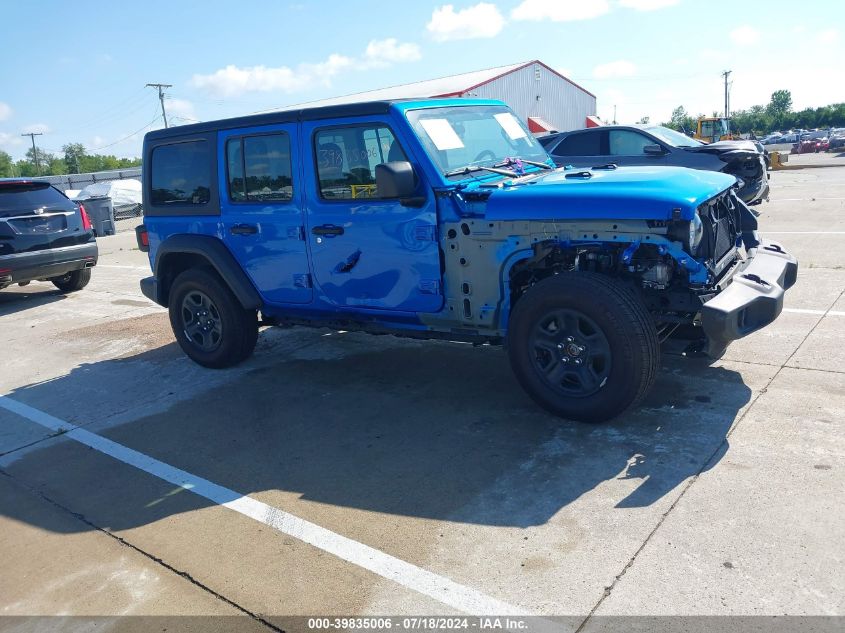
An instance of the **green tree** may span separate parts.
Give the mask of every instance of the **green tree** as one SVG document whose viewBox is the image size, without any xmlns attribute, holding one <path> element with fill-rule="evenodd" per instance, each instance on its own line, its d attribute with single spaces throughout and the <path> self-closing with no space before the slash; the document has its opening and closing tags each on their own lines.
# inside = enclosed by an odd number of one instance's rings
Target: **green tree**
<svg viewBox="0 0 845 633">
<path fill-rule="evenodd" d="M 86 155 L 86 151 L 84 147 L 81 143 L 70 143 L 62 146 L 67 173 L 80 173 L 82 164 L 82 160 Z"/>
<path fill-rule="evenodd" d="M 4 151 L 0 150 L 0 177 L 11 177 L 15 175 L 15 167 L 11 155 Z"/>
<path fill-rule="evenodd" d="M 51 175 L 51 165 L 55 158 L 54 155 L 42 149 L 30 147 L 26 153 L 26 160 L 32 167 L 31 173 L 21 175 Z"/>
<path fill-rule="evenodd" d="M 637 122 L 640 124 L 648 124 L 650 121 L 650 117 L 648 116 L 644 116 Z"/>
<path fill-rule="evenodd" d="M 792 99 L 790 91 L 782 89 L 772 93 L 771 100 L 767 108 L 767 112 L 774 117 L 783 117 L 788 113 L 792 111 Z"/>
<path fill-rule="evenodd" d="M 695 119 L 689 115 L 683 106 L 678 106 L 673 111 L 669 122 L 665 124 L 666 126 L 679 131 L 688 132 L 692 131 L 695 127 Z"/>
</svg>

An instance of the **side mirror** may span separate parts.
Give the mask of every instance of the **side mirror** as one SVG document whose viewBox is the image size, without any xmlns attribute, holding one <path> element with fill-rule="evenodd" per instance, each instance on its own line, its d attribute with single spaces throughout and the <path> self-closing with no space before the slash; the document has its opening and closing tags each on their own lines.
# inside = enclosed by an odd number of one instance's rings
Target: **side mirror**
<svg viewBox="0 0 845 633">
<path fill-rule="evenodd" d="M 416 188 L 414 171 L 411 164 L 406 161 L 395 161 L 375 165 L 375 178 L 379 198 L 407 198 L 413 195 Z"/>
<path fill-rule="evenodd" d="M 654 156 L 661 156 L 666 153 L 661 145 L 657 144 L 651 144 L 643 146 L 643 153 L 647 155 Z"/>
</svg>

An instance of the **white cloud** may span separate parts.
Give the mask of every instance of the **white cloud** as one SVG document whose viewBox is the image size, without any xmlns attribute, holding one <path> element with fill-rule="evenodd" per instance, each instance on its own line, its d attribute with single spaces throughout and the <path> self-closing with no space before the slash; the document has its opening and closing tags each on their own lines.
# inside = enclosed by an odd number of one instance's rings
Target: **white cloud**
<svg viewBox="0 0 845 633">
<path fill-rule="evenodd" d="M 3 102 L 0 102 L 0 122 L 9 119 L 12 115 L 13 111 L 11 107 L 7 104 Z"/>
<path fill-rule="evenodd" d="M 651 11 L 661 9 L 679 4 L 680 0 L 620 0 L 619 2 L 620 6 L 640 11 Z"/>
<path fill-rule="evenodd" d="M 334 53 L 319 63 L 304 63 L 292 68 L 288 66 L 270 67 L 262 65 L 249 67 L 241 67 L 231 64 L 210 74 L 194 74 L 189 82 L 192 86 L 221 97 L 230 97 L 249 92 L 278 92 L 293 93 L 309 89 L 317 85 L 329 86 L 333 77 L 344 71 L 386 67 L 392 64 L 415 61 L 421 58 L 419 47 L 411 43 L 401 43 L 393 37 L 382 40 L 371 40 L 360 59 Z M 193 114 L 184 114 L 193 118 Z"/>
<path fill-rule="evenodd" d="M 750 26 L 741 26 L 731 31 L 730 36 L 733 42 L 738 45 L 745 46 L 755 45 L 760 39 L 760 33 L 754 28 Z"/>
<path fill-rule="evenodd" d="M 369 63 L 371 67 L 383 67 L 395 63 L 413 62 L 421 59 L 421 53 L 418 45 L 413 43 L 399 43 L 396 38 L 389 38 L 382 40 L 373 40 L 369 42 L 364 54 L 364 60 Z"/>
<path fill-rule="evenodd" d="M 515 20 L 540 21 L 549 20 L 559 22 L 592 19 L 608 13 L 610 9 L 609 3 L 605 0 L 523 0 L 511 13 L 511 18 Z"/>
<path fill-rule="evenodd" d="M 22 137 L 18 134 L 13 134 L 4 132 L 0 132 L 0 147 L 4 147 L 17 146 L 21 145 L 23 141 Z"/>
<path fill-rule="evenodd" d="M 839 32 L 834 28 L 830 28 L 821 31 L 818 35 L 817 39 L 819 43 L 830 44 L 836 42 L 839 38 Z"/>
<path fill-rule="evenodd" d="M 198 122 L 199 120 L 196 115 L 193 103 L 187 100 L 178 98 L 171 98 L 166 100 L 166 109 L 168 116 L 168 120 L 172 121 L 176 124 L 188 124 Z"/>
<path fill-rule="evenodd" d="M 495 4 L 481 2 L 473 6 L 456 11 L 453 5 L 448 4 L 434 9 L 431 19 L 426 27 L 428 31 L 436 41 L 457 40 L 494 37 L 502 30 L 506 21 Z"/>
<path fill-rule="evenodd" d="M 27 134 L 31 133 L 42 134 L 47 133 L 51 130 L 48 125 L 43 123 L 37 123 L 28 125 L 24 128 L 23 132 Z"/>
<path fill-rule="evenodd" d="M 636 74 L 636 67 L 632 62 L 625 60 L 620 60 L 599 65 L 594 68 L 593 73 L 594 77 L 598 79 L 603 79 L 625 77 L 629 77 Z"/>
<path fill-rule="evenodd" d="M 320 83 L 324 84 L 329 83 L 331 77 L 353 65 L 353 59 L 337 54 L 332 54 L 325 61 L 314 64 L 301 64 L 294 69 L 286 66 L 277 67 L 257 66 L 242 68 L 231 64 L 209 75 L 194 74 L 190 82 L 192 86 L 223 97 L 229 97 L 249 92 L 271 92 L 276 91 L 290 93 L 300 91 Z"/>
</svg>

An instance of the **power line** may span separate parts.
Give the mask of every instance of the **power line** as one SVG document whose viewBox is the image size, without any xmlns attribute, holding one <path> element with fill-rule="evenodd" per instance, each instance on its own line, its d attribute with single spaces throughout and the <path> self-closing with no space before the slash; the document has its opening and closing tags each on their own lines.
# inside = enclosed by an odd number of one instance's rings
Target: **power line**
<svg viewBox="0 0 845 633">
<path fill-rule="evenodd" d="M 120 143 L 132 137 L 145 130 L 151 126 L 159 119 L 160 115 L 156 114 L 151 121 L 142 127 L 124 137 L 106 145 L 96 148 L 91 149 L 89 151 L 93 152 L 108 148 Z"/>
<path fill-rule="evenodd" d="M 40 167 L 37 150 L 35 143 L 34 137 L 37 135 L 43 135 L 43 133 L 24 133 L 20 136 L 30 136 L 32 142 L 32 146 L 37 175 L 40 175 Z"/>
<path fill-rule="evenodd" d="M 164 101 L 164 94 L 163 89 L 172 87 L 172 84 L 151 83 L 147 83 L 145 87 L 154 87 L 158 89 L 158 93 L 161 104 L 162 116 L 164 123 L 165 128 L 168 128 L 168 124 L 166 116 Z"/>
</svg>

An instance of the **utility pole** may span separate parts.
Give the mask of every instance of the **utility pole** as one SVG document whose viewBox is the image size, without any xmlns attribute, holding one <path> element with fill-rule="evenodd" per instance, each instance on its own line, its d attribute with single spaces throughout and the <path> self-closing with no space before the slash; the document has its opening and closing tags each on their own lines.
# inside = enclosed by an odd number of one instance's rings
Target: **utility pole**
<svg viewBox="0 0 845 633">
<path fill-rule="evenodd" d="M 147 83 L 145 87 L 154 87 L 158 89 L 158 93 L 161 104 L 162 114 L 164 122 L 165 128 L 167 128 L 168 124 L 166 116 L 164 101 L 164 94 L 163 89 L 172 87 L 172 84 L 151 83 Z"/>
<path fill-rule="evenodd" d="M 729 118 L 729 97 L 728 78 L 732 71 L 731 70 L 723 71 L 722 75 L 724 79 L 724 88 L 725 110 L 725 118 Z"/>
<path fill-rule="evenodd" d="M 614 103 L 614 108 L 613 123 L 615 126 L 616 122 L 617 107 Z"/>
<path fill-rule="evenodd" d="M 38 158 L 37 150 L 34 139 L 34 136 L 38 135 L 42 135 L 42 133 L 24 133 L 20 136 L 30 136 L 32 143 L 33 153 L 36 169 L 37 175 L 40 175 L 40 166 Z"/>
</svg>

